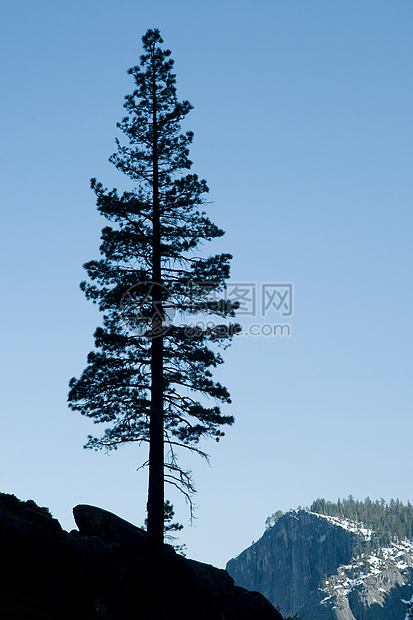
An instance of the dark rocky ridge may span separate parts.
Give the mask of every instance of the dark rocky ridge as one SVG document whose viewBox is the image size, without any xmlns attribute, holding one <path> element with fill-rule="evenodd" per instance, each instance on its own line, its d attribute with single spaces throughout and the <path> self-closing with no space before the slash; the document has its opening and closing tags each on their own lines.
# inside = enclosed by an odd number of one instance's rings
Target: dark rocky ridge
<svg viewBox="0 0 413 620">
<path fill-rule="evenodd" d="M 18 501 L 14 496 L 0 495 L 0 618 L 6 620 L 136 620 L 143 619 L 144 583 L 144 553 L 146 542 L 146 532 L 106 511 L 89 506 L 78 506 L 73 511 L 79 531 L 65 532 L 57 521 L 46 513 Z M 227 572 L 180 556 L 169 546 L 165 544 L 167 620 L 282 620 L 281 616 L 262 595 L 236 586 Z"/>
<path fill-rule="evenodd" d="M 408 550 L 404 555 L 399 568 L 391 567 L 350 585 L 342 565 L 349 565 L 352 560 L 352 551 L 354 547 L 365 544 L 363 533 L 350 531 L 332 519 L 302 510 L 285 514 L 269 529 L 265 532 L 261 539 L 229 562 L 226 567 L 237 585 L 258 590 L 271 601 L 276 603 L 284 615 L 298 615 L 299 620 L 404 620 L 407 609 L 405 601 L 413 600 L 413 562 Z M 328 576 L 328 588 L 323 583 Z"/>
</svg>

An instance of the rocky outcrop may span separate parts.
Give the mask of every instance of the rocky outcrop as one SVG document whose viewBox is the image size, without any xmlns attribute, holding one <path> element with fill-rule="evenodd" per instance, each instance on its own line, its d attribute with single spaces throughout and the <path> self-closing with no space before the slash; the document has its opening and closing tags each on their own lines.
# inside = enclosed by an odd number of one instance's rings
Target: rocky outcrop
<svg viewBox="0 0 413 620">
<path fill-rule="evenodd" d="M 306 604 L 298 613 L 300 620 L 405 620 L 408 605 L 413 593 L 413 569 L 407 568 L 402 571 L 398 569 L 392 569 L 386 570 L 377 575 L 368 576 L 363 582 L 350 588 L 346 591 L 337 586 L 340 582 L 339 578 L 333 576 L 329 580 L 332 586 L 330 594 L 321 589 L 311 594 Z"/>
<path fill-rule="evenodd" d="M 33 503 L 28 506 L 12 496 L 0 495 L 0 617 L 9 620 L 135 620 L 141 619 L 145 592 L 144 583 L 146 532 L 106 511 L 89 506 L 78 506 L 73 510 L 78 529 L 68 534 L 46 511 L 38 510 Z M 262 595 L 236 586 L 227 572 L 180 556 L 169 546 L 165 546 L 167 620 L 282 620 L 281 616 Z"/>
<path fill-rule="evenodd" d="M 291 616 L 297 614 L 300 620 L 404 620 L 409 603 L 413 601 L 413 545 L 407 542 L 398 544 L 362 559 L 353 559 L 353 549 L 365 545 L 369 533 L 357 524 L 301 510 L 285 514 L 274 525 L 265 532 L 261 539 L 228 563 L 226 568 L 237 584 L 246 588 L 257 590 L 278 606 L 283 614 Z"/>
<path fill-rule="evenodd" d="M 407 602 L 411 599 L 413 592 L 413 568 L 407 568 L 402 570 L 398 569 L 391 569 L 384 571 L 377 575 L 371 575 L 361 584 L 353 588 L 348 594 L 349 605 L 355 618 L 363 620 L 387 620 L 391 618 L 404 620 L 407 609 Z"/>
</svg>

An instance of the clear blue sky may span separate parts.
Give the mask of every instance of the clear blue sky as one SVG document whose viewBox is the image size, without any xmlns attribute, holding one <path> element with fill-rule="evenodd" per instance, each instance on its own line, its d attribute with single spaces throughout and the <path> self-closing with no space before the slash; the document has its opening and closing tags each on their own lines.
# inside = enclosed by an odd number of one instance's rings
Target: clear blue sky
<svg viewBox="0 0 413 620">
<path fill-rule="evenodd" d="M 211 186 L 209 216 L 228 233 L 212 250 L 233 252 L 232 282 L 294 284 L 293 316 L 281 318 L 275 310 L 257 324 L 289 323 L 291 336 L 240 336 L 225 354 L 226 363 L 216 375 L 231 391 L 236 422 L 219 445 L 208 444 L 212 467 L 197 459 L 182 459 L 192 469 L 198 489 L 196 527 L 182 531 L 190 557 L 220 566 L 260 536 L 269 513 L 309 504 L 316 496 L 336 500 L 338 496 L 413 499 L 412 403 L 413 131 L 413 3 L 409 0 L 279 0 L 194 2 L 187 0 L 52 1 L 4 0 L 0 20 L 1 139 L 1 347 L 0 490 L 49 506 L 66 529 L 74 527 L 70 509 L 80 502 L 104 507 L 139 525 L 145 518 L 146 472 L 135 472 L 147 453 L 132 446 L 109 456 L 81 450 L 92 424 L 66 408 L 67 381 L 82 371 L 100 316 L 78 289 L 84 261 L 97 257 L 102 218 L 98 216 L 88 180 L 94 175 L 107 186 L 124 187 L 124 178 L 106 161 L 113 150 L 124 97 L 133 87 L 126 70 L 138 61 L 143 33 L 158 26 L 176 62 L 178 94 L 195 105 L 185 127 L 196 132 L 191 154 L 195 169 Z M 186 525 L 189 518 L 183 501 L 170 493 L 179 520 Z"/>
</svg>

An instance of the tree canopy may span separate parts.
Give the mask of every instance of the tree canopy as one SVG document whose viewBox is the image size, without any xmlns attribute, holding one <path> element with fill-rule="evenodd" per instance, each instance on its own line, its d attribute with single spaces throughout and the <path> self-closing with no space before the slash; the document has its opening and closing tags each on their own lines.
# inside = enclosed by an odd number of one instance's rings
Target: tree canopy
<svg viewBox="0 0 413 620">
<path fill-rule="evenodd" d="M 401 541 L 405 539 L 413 540 L 413 507 L 409 501 L 406 505 L 398 499 L 391 499 L 388 504 L 384 499 L 372 501 L 368 496 L 364 501 L 356 500 L 351 495 L 346 499 L 340 499 L 336 502 L 327 501 L 323 498 L 315 500 L 311 505 L 310 510 L 319 514 L 348 519 L 355 522 L 360 522 L 373 530 L 371 543 L 373 547 L 384 547 L 397 540 Z"/>
</svg>

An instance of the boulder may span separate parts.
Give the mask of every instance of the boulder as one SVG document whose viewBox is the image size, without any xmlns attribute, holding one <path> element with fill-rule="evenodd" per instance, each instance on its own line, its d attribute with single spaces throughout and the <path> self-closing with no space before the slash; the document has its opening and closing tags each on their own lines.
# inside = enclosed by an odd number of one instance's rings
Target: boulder
<svg viewBox="0 0 413 620">
<path fill-rule="evenodd" d="M 250 592 L 234 585 L 234 581 L 225 570 L 219 569 L 207 564 L 188 559 L 176 553 L 171 546 L 165 544 L 166 602 L 168 620 L 194 620 L 282 620 L 281 616 L 265 598 L 257 592 Z M 140 557 L 142 568 L 146 541 L 146 532 L 109 512 L 92 506 L 81 505 L 74 508 L 74 516 L 81 535 L 93 536 L 107 543 L 118 544 L 125 558 L 131 559 L 131 549 L 135 558 Z M 143 568 L 138 571 L 137 589 L 142 589 Z M 100 605 L 108 612 L 111 606 L 106 604 L 104 595 Z"/>
</svg>

